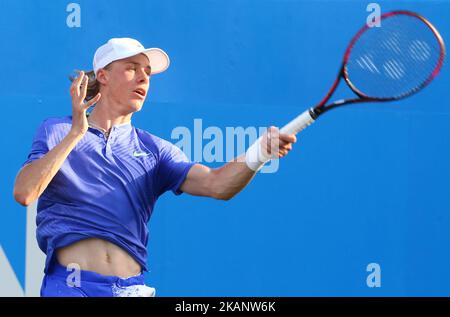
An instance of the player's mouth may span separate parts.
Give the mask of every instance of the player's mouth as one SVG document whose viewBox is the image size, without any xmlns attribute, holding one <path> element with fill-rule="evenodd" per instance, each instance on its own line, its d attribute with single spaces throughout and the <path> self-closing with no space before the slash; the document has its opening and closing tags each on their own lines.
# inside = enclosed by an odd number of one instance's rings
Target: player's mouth
<svg viewBox="0 0 450 317">
<path fill-rule="evenodd" d="M 146 93 L 146 91 L 144 89 L 140 88 L 137 89 L 132 92 L 140 97 L 140 98 L 145 99 Z"/>
</svg>

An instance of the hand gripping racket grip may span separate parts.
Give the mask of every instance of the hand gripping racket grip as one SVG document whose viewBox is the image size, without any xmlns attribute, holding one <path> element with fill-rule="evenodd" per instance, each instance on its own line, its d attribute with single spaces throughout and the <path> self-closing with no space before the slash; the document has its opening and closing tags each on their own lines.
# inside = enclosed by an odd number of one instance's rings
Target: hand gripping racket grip
<svg viewBox="0 0 450 317">
<path fill-rule="evenodd" d="M 315 121 L 316 116 L 313 109 L 312 108 L 305 111 L 283 127 L 281 128 L 280 132 L 284 134 L 296 134 L 303 130 L 310 125 Z"/>
</svg>

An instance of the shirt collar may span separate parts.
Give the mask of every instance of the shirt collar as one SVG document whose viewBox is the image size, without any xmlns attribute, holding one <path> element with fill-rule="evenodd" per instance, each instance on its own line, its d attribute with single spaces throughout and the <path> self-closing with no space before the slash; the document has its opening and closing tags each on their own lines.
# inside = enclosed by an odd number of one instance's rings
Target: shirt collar
<svg viewBox="0 0 450 317">
<path fill-rule="evenodd" d="M 106 131 L 106 130 L 100 127 L 99 127 L 88 121 L 89 127 L 100 131 L 104 134 L 107 139 L 111 134 L 122 134 L 130 131 L 132 128 L 131 120 L 127 122 L 120 124 L 116 124 L 111 127 L 110 131 Z M 91 113 L 86 113 L 86 117 L 88 118 L 90 114 Z"/>
</svg>

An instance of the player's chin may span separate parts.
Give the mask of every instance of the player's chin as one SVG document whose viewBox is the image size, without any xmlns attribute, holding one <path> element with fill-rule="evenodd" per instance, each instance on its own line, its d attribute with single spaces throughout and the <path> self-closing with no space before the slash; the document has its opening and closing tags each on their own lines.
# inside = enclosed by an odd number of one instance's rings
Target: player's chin
<svg viewBox="0 0 450 317">
<path fill-rule="evenodd" d="M 139 111 L 142 109 L 144 102 L 144 100 L 141 100 L 133 99 L 129 101 L 129 105 L 130 107 L 134 112 Z"/>
</svg>

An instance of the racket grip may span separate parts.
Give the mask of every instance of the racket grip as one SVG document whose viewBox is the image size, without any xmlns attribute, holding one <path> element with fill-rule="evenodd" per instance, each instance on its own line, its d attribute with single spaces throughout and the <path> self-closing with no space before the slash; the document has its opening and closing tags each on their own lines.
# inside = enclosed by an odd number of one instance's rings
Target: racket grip
<svg viewBox="0 0 450 317">
<path fill-rule="evenodd" d="M 316 115 L 314 114 L 314 110 L 311 108 L 305 111 L 280 129 L 280 132 L 284 134 L 296 134 L 303 130 L 314 122 L 315 120 Z"/>
</svg>

